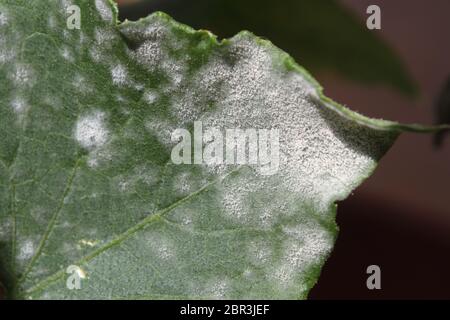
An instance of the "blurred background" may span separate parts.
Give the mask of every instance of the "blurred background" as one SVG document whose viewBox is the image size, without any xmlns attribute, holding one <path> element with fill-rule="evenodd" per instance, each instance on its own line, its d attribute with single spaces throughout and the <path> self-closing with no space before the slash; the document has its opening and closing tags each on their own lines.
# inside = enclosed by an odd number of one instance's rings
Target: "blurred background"
<svg viewBox="0 0 450 320">
<path fill-rule="evenodd" d="M 356 111 L 368 116 L 410 123 L 433 124 L 440 114 L 440 121 L 450 122 L 450 105 L 440 105 L 440 111 L 436 112 L 436 105 L 450 71 L 450 0 L 398 0 L 394 1 L 338 0 L 287 0 L 283 1 L 249 0 L 121 0 L 120 5 L 120 19 L 136 20 L 154 11 L 164 11 L 179 21 L 198 28 L 211 30 L 221 38 L 233 36 L 238 30 L 246 29 L 268 39 L 292 55 L 298 63 L 309 69 L 325 89 L 326 95 Z M 440 148 L 434 147 L 432 135 L 404 134 L 382 161 L 374 175 L 367 181 L 348 199 L 339 204 L 337 220 L 340 230 L 335 249 L 323 270 L 320 280 L 309 296 L 313 299 L 420 299 L 450 299 L 450 138 L 445 139 Z M 370 291 L 366 287 L 366 268 L 373 263 L 381 267 L 381 290 Z M 367 6 L 377 4 L 381 9 L 381 30 L 366 29 Z"/>
</svg>

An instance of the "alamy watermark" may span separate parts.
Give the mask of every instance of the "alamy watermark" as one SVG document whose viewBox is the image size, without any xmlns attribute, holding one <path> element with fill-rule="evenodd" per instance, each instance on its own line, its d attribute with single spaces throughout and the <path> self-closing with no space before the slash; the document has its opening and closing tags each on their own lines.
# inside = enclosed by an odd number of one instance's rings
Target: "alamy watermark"
<svg viewBox="0 0 450 320">
<path fill-rule="evenodd" d="M 375 29 L 380 30 L 381 28 L 381 8 L 377 5 L 371 5 L 367 7 L 366 12 L 369 15 L 366 21 L 366 25 L 369 30 L 373 30 Z"/>
<path fill-rule="evenodd" d="M 80 30 L 81 28 L 81 11 L 79 6 L 75 5 L 70 5 L 72 6 L 68 6 L 66 10 L 68 15 L 69 15 L 66 21 L 66 25 L 69 30 L 75 30 L 73 29 Z"/>
<path fill-rule="evenodd" d="M 71 265 L 66 269 L 66 273 L 69 274 L 69 275 L 66 281 L 66 287 L 70 290 L 80 290 L 81 288 L 81 281 L 86 278 L 86 273 L 78 266 L 74 265 Z"/>
<path fill-rule="evenodd" d="M 172 162 L 175 164 L 190 164 L 214 166 L 223 165 L 251 165 L 258 166 L 259 172 L 263 175 L 272 175 L 279 171 L 279 150 L 280 146 L 278 129 L 243 129 L 233 128 L 222 130 L 216 127 L 207 128 L 204 132 L 202 121 L 194 121 L 194 128 L 193 137 L 188 130 L 179 128 L 173 131 L 171 135 L 172 142 L 178 142 L 172 150 L 171 155 Z"/>
<path fill-rule="evenodd" d="M 377 265 L 371 265 L 367 267 L 366 272 L 366 273 L 370 275 L 367 279 L 366 281 L 366 285 L 369 290 L 375 290 L 373 289 L 380 290 L 381 288 L 381 270 L 379 266 Z"/>
</svg>

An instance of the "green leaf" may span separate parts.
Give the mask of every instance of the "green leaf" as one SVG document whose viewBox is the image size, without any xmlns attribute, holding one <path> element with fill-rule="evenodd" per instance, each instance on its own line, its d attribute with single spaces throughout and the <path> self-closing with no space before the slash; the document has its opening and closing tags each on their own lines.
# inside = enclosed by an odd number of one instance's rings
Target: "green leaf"
<svg viewBox="0 0 450 320">
<path fill-rule="evenodd" d="M 334 0 L 285 0 L 281 3 L 273 0 L 166 0 L 160 1 L 142 0 L 137 4 L 124 7 L 123 16 L 141 17 L 143 13 L 159 10 L 166 12 L 178 20 L 194 27 L 210 30 L 221 37 L 229 37 L 242 30 L 250 30 L 260 36 L 266 37 L 282 49 L 288 52 L 307 69 L 314 72 L 322 70 L 332 70 L 353 80 L 372 85 L 386 85 L 410 96 L 417 94 L 417 88 L 401 58 L 379 34 L 379 30 L 368 30 L 364 20 Z"/>
<path fill-rule="evenodd" d="M 319 276 L 320 270 L 333 245 L 338 229 L 334 220 L 337 201 L 343 199 L 372 172 L 380 158 L 403 129 L 422 131 L 428 128 L 403 126 L 393 122 L 367 119 L 329 100 L 314 79 L 287 55 L 267 41 L 243 31 L 231 39 L 218 42 L 209 32 L 193 30 L 158 12 L 145 19 L 117 25 L 115 8 L 107 1 L 52 1 L 0 0 L 0 246 L 1 280 L 10 298 L 45 299 L 90 298 L 304 298 Z M 278 129 L 280 133 L 280 168 L 274 175 L 262 175 L 261 167 L 246 165 L 175 165 L 171 160 L 171 134 L 177 127 L 192 130 L 194 121 L 202 121 L 204 127 L 233 128 Z M 66 29 L 67 6 L 74 3 L 81 8 L 81 30 Z M 70 290 L 67 285 L 74 275 L 81 280 L 81 290 Z"/>
</svg>

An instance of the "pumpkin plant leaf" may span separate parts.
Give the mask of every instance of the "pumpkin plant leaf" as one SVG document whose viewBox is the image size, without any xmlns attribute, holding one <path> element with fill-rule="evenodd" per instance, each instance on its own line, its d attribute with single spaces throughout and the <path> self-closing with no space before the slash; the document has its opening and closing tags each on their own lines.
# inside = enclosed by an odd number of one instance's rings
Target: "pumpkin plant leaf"
<svg viewBox="0 0 450 320">
<path fill-rule="evenodd" d="M 267 41 L 245 32 L 220 42 L 208 31 L 197 31 L 176 22 L 163 13 L 156 13 L 137 22 L 118 23 L 115 5 L 107 0 L 84 1 L 52 1 L 0 0 L 0 249 L 0 280 L 10 299 L 226 298 L 306 298 L 333 246 L 338 228 L 335 223 L 336 201 L 342 200 L 368 176 L 402 130 L 425 131 L 433 129 L 365 118 L 325 98 L 320 87 L 310 75 L 287 55 Z M 239 159 L 231 131 L 242 130 L 251 137 L 255 132 L 258 139 L 256 161 Z M 177 155 L 186 161 L 178 164 L 173 160 L 181 137 L 193 145 Z M 81 20 L 77 29 L 77 11 Z"/>
</svg>

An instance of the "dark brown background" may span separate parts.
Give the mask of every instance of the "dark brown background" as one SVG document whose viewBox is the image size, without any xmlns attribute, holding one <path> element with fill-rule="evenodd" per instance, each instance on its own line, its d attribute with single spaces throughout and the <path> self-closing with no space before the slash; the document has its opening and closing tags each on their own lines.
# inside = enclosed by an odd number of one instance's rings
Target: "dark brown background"
<svg viewBox="0 0 450 320">
<path fill-rule="evenodd" d="M 404 134 L 382 161 L 375 174 L 358 189 L 355 194 L 339 206 L 337 221 L 341 229 L 335 250 L 326 265 L 318 284 L 311 293 L 311 298 L 450 298 L 450 138 L 441 150 L 437 151 L 432 147 L 430 135 Z M 427 1 L 423 0 L 412 1 L 408 0 L 384 1 L 346 0 L 341 1 L 360 16 L 363 24 L 366 17 L 365 10 L 369 4 L 379 4 L 382 12 L 382 29 L 378 32 L 397 52 L 420 87 L 421 95 L 417 101 L 412 101 L 388 89 L 369 87 L 355 84 L 331 74 L 316 74 L 318 79 L 324 87 L 327 95 L 367 115 L 405 122 L 433 123 L 433 103 L 450 71 L 450 1 L 442 0 Z M 382 273 L 382 291 L 368 291 L 365 286 L 365 268 L 371 264 L 380 265 Z"/>
</svg>

